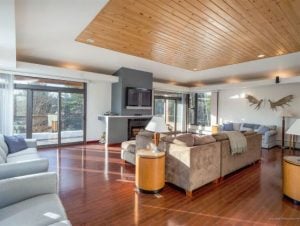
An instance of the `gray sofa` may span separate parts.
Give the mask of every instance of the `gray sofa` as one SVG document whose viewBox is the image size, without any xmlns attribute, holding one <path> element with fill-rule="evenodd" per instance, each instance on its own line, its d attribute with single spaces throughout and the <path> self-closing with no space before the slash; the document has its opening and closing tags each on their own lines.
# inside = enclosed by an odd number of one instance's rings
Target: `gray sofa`
<svg viewBox="0 0 300 226">
<path fill-rule="evenodd" d="M 14 226 L 18 225 L 27 226 L 42 226 L 44 225 L 61 226 L 71 225 L 67 218 L 64 208 L 57 194 L 57 177 L 56 173 L 39 173 L 41 174 L 36 174 L 0 180 L 0 226 Z"/>
<path fill-rule="evenodd" d="M 145 131 L 140 131 L 136 137 L 136 140 L 133 140 L 122 142 L 121 147 L 121 159 L 134 165 L 135 165 L 136 154 L 136 150 L 141 149 L 145 149 L 152 141 L 153 136 L 153 132 Z"/>
<path fill-rule="evenodd" d="M 262 148 L 266 148 L 268 149 L 273 147 L 277 145 L 276 143 L 277 131 L 277 126 L 275 125 L 264 125 L 248 123 L 234 123 L 228 122 L 230 123 L 224 123 L 221 128 L 222 131 L 228 131 L 232 130 L 239 131 L 253 131 L 261 134 L 262 136 Z M 263 127 L 269 128 L 268 129 L 267 131 L 264 131 Z"/>
<path fill-rule="evenodd" d="M 19 176 L 38 173 L 43 172 L 47 172 L 49 163 L 48 159 L 39 157 L 37 152 L 37 148 L 36 141 L 32 139 L 26 139 L 26 141 L 28 148 L 19 152 L 9 154 L 7 146 L 5 142 L 2 134 L 0 134 L 0 179 L 2 179 Z"/>
</svg>

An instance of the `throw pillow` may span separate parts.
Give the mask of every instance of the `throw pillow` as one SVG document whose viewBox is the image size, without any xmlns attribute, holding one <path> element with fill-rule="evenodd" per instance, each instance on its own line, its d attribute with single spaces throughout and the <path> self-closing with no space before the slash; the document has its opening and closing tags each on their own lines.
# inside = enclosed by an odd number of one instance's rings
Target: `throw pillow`
<svg viewBox="0 0 300 226">
<path fill-rule="evenodd" d="M 233 125 L 233 123 L 226 123 L 224 124 L 223 125 L 223 131 L 233 131 L 234 130 Z"/>
<path fill-rule="evenodd" d="M 225 133 L 219 133 L 211 135 L 217 140 L 215 141 L 221 141 L 229 139 L 228 138 L 227 134 Z"/>
<path fill-rule="evenodd" d="M 257 131 L 257 133 L 261 134 L 265 134 L 266 132 L 270 130 L 269 127 L 264 126 L 260 126 Z"/>
<path fill-rule="evenodd" d="M 188 134 L 183 134 L 175 137 L 175 140 L 174 138 L 173 143 L 179 145 L 188 147 L 192 147 L 194 144 L 194 136 L 193 138 L 192 134 L 186 133 Z"/>
<path fill-rule="evenodd" d="M 209 135 L 205 135 L 201 136 L 197 135 L 194 135 L 194 146 L 198 145 L 202 145 L 210 143 L 216 142 L 216 140 L 213 136 Z"/>
<path fill-rule="evenodd" d="M 9 150 L 9 153 L 13 153 L 21 151 L 27 148 L 28 148 L 24 138 L 20 136 L 4 136 L 4 138 Z"/>
</svg>

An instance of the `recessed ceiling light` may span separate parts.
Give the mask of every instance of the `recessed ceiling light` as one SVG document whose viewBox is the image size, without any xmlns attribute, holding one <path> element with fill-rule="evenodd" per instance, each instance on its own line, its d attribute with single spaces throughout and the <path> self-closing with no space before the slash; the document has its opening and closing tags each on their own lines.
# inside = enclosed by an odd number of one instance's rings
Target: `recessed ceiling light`
<svg viewBox="0 0 300 226">
<path fill-rule="evenodd" d="M 261 54 L 256 57 L 261 58 L 265 57 L 265 55 L 263 54 Z"/>
<path fill-rule="evenodd" d="M 198 69 L 197 68 L 193 68 L 193 71 L 197 71 Z"/>
<path fill-rule="evenodd" d="M 94 43 L 94 40 L 89 38 L 90 39 L 86 39 L 86 42 L 89 43 Z"/>
</svg>

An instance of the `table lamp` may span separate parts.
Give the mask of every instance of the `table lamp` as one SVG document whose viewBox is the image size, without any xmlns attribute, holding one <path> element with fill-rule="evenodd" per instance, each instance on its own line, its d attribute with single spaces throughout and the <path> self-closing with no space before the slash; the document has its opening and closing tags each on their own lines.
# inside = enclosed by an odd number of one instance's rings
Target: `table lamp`
<svg viewBox="0 0 300 226">
<path fill-rule="evenodd" d="M 288 130 L 286 133 L 292 136 L 292 141 L 290 141 L 294 144 L 294 135 L 300 135 L 300 119 L 296 119 L 296 120 Z M 294 145 L 292 146 L 294 147 Z"/>
<path fill-rule="evenodd" d="M 160 133 L 169 132 L 169 131 L 164 119 L 161 117 L 157 116 L 153 116 L 149 123 L 147 125 L 145 129 L 149 131 L 154 132 L 154 142 L 157 147 L 159 142 L 160 137 Z"/>
</svg>

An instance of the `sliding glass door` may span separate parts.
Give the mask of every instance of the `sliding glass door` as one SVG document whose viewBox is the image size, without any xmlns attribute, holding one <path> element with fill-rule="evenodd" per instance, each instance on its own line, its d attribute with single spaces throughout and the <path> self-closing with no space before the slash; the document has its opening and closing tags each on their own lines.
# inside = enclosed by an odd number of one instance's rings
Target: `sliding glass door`
<svg viewBox="0 0 300 226">
<path fill-rule="evenodd" d="M 22 84 L 15 84 L 14 97 L 14 134 L 29 138 L 33 138 L 37 139 L 38 146 L 54 146 L 72 143 L 81 143 L 85 141 L 85 105 L 86 101 L 85 96 L 85 85 L 77 84 L 74 82 L 69 82 L 62 85 L 60 81 L 56 83 L 52 80 L 43 81 L 43 80 L 37 82 L 35 78 L 30 80 L 39 83 L 37 84 L 23 84 L 24 80 L 27 81 L 29 80 L 23 77 L 16 81 L 22 81 Z"/>
<path fill-rule="evenodd" d="M 169 130 L 174 132 L 181 131 L 182 129 L 182 116 L 180 113 L 182 110 L 182 103 L 181 98 L 174 97 L 156 96 L 154 98 L 154 115 L 158 115 L 162 116 L 165 120 L 166 123 L 169 128 Z"/>
<path fill-rule="evenodd" d="M 58 124 L 59 102 L 59 96 L 58 92 L 38 91 L 33 91 L 32 126 L 32 138 L 37 139 L 38 145 L 53 145 L 58 144 Z"/>
</svg>

